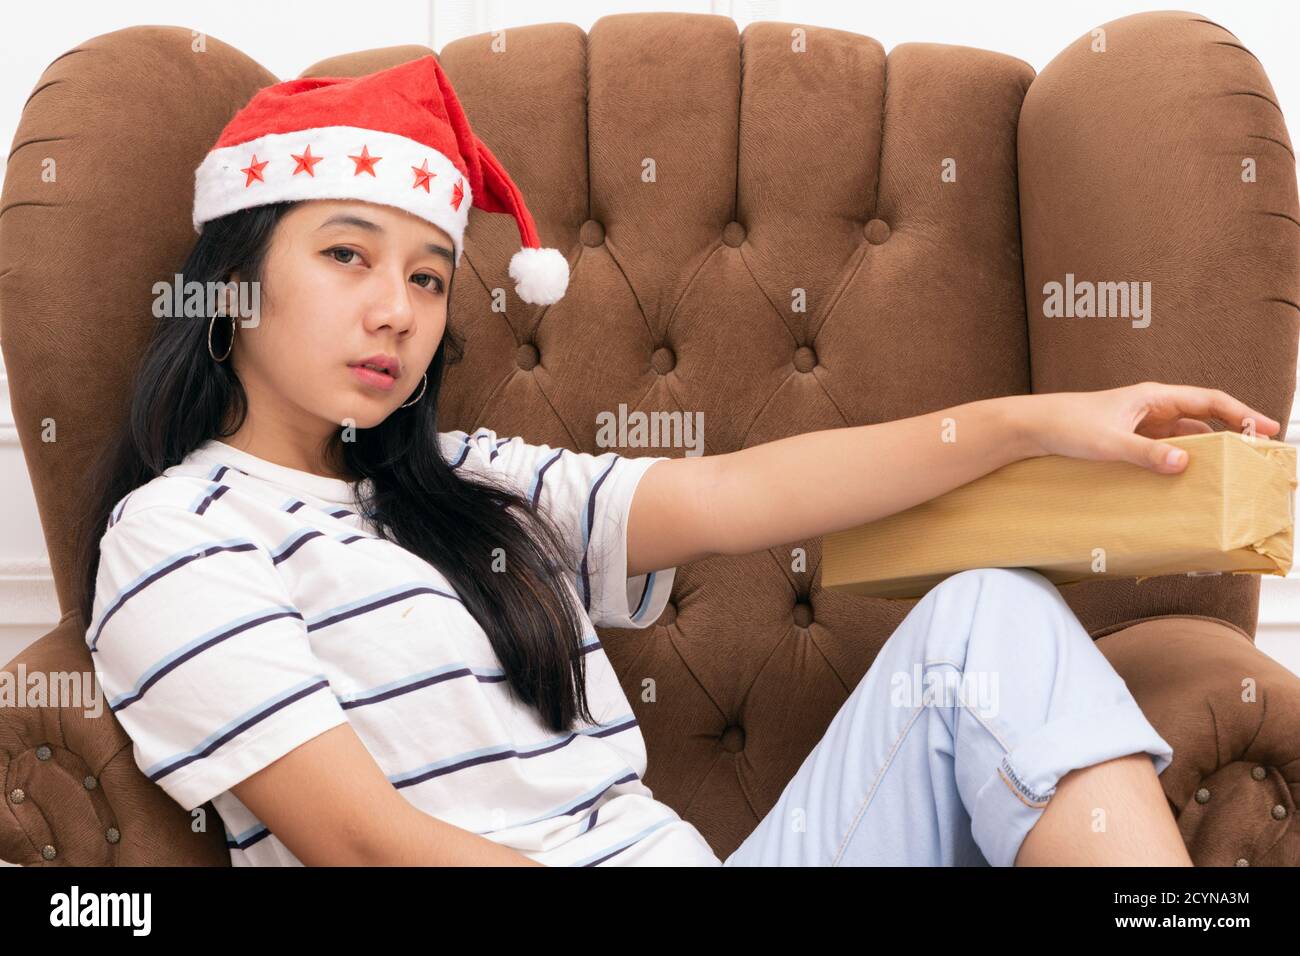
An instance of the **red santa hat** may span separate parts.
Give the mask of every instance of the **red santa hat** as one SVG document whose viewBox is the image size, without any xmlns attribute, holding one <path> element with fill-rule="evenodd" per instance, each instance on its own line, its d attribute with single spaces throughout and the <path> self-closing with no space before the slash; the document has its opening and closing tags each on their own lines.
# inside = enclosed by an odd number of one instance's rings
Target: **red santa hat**
<svg viewBox="0 0 1300 956">
<path fill-rule="evenodd" d="M 196 171 L 193 226 L 199 232 L 204 222 L 238 210 L 283 201 L 319 199 L 357 199 L 401 208 L 434 224 L 450 235 L 458 267 L 471 206 L 515 216 L 523 247 L 511 257 L 508 272 L 522 301 L 547 305 L 562 298 L 570 278 L 567 260 L 557 249 L 540 247 L 535 224 L 518 188 L 484 143 L 474 135 L 451 85 L 433 54 L 388 69 L 356 78 L 326 77 L 291 80 L 261 89 L 230 121 Z"/>
</svg>

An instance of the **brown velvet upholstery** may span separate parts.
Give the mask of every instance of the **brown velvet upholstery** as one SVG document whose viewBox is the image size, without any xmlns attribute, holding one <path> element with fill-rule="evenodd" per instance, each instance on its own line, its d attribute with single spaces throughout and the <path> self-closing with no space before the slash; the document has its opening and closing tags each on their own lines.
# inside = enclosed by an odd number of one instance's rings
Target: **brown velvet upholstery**
<svg viewBox="0 0 1300 956">
<path fill-rule="evenodd" d="M 807 27 L 807 52 L 792 52 L 792 24 L 756 23 L 739 34 L 730 18 L 680 14 L 610 15 L 585 32 L 565 23 L 512 29 L 503 54 L 484 35 L 450 43 L 440 57 L 477 131 L 521 185 L 545 243 L 566 253 L 574 273 L 566 298 L 548 309 L 520 303 L 504 270 L 519 240 L 509 217 L 473 212 L 450 313 L 469 343 L 442 396 L 442 428 L 490 427 L 534 441 L 594 452 L 597 412 L 618 409 L 703 411 L 709 455 L 812 430 L 889 421 L 985 397 L 1032 391 L 1093 390 L 1150 379 L 1220 387 L 1285 422 L 1295 382 L 1300 245 L 1294 154 L 1263 68 L 1226 30 L 1191 13 L 1149 12 L 1107 23 L 1107 53 L 1077 38 L 1039 75 L 1018 58 L 965 47 L 907 42 L 887 54 L 875 39 Z M 50 64 L 27 103 L 11 155 L 0 213 L 0 318 L 16 416 L 64 609 L 72 607 L 70 542 L 85 467 L 124 408 L 133 365 L 151 327 L 152 282 L 171 279 L 194 239 L 189 220 L 195 166 L 232 113 L 275 76 L 211 36 L 205 53 L 191 53 L 188 29 L 144 26 L 96 37 Z M 746 556 L 713 558 L 680 568 L 670 606 L 652 629 L 601 633 L 648 739 L 648 784 L 728 855 L 770 807 L 911 604 L 821 591 L 817 539 Z M 1253 648 L 1259 579 L 1167 577 L 1142 582 L 1089 582 L 1061 590 L 1177 753 L 1161 780 L 1197 864 L 1300 864 L 1300 679 Z M 0 712 L 0 857 L 24 863 L 93 864 L 227 863 L 219 821 L 193 835 L 187 814 L 137 771 L 130 742 L 110 715 L 89 721 L 77 711 Z M 1068 272 L 1087 280 L 1151 280 L 1154 321 L 1142 330 L 1121 319 L 1043 319 L 1039 289 Z M 90 670 L 82 621 L 71 613 L 8 668 Z M 430 52 L 410 45 L 340 56 L 303 74 L 364 74 Z M 508 314 L 490 312 L 490 289 L 508 289 Z M 791 573 L 790 548 L 808 548 L 808 572 Z M 1257 158 L 1258 182 L 1240 181 L 1244 155 Z M 58 160 L 58 182 L 41 182 L 43 158 Z M 657 681 L 657 704 L 640 701 L 643 678 Z M 58 443 L 40 440 L 46 419 L 57 421 Z M 806 289 L 807 311 L 792 310 L 792 289 Z M 956 160 L 957 181 L 941 181 L 944 159 Z M 655 159 L 655 181 L 642 181 L 644 158 Z"/>
</svg>

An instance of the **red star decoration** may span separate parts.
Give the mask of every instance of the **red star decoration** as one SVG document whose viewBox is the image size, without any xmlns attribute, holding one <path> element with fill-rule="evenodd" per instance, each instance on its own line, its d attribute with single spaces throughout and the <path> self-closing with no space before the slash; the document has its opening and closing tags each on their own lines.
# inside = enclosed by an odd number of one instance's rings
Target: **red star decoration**
<svg viewBox="0 0 1300 956">
<path fill-rule="evenodd" d="M 256 181 L 265 182 L 261 171 L 270 161 L 263 161 L 259 163 L 255 154 L 253 154 L 250 165 L 239 170 L 247 174 L 246 184 L 246 188 Z"/>
<path fill-rule="evenodd" d="M 314 178 L 314 164 L 319 162 L 325 157 L 311 156 L 311 148 L 309 144 L 302 155 L 291 154 L 291 157 L 297 161 L 297 165 L 292 174 L 296 175 L 300 172 L 305 171 Z"/>
<path fill-rule="evenodd" d="M 464 197 L 463 182 L 463 178 L 457 180 L 457 182 L 452 192 L 451 202 L 452 208 L 458 211 Z"/>
<path fill-rule="evenodd" d="M 374 164 L 384 157 L 371 157 L 368 153 L 367 147 L 363 145 L 363 149 L 360 156 L 349 155 L 348 158 L 353 159 L 356 164 L 356 169 L 353 175 L 359 175 L 363 172 L 368 172 L 372 177 L 376 176 L 374 169 Z"/>
<path fill-rule="evenodd" d="M 412 188 L 423 187 L 427 194 L 430 192 L 429 180 L 438 174 L 428 171 L 428 161 L 426 157 L 422 164 L 422 168 L 412 167 L 411 168 L 415 174 L 415 181 Z"/>
</svg>

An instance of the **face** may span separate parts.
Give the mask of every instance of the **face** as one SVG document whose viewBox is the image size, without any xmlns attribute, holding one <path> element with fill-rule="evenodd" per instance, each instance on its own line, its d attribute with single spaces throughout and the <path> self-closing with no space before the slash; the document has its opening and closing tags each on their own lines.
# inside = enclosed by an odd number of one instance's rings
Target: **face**
<svg viewBox="0 0 1300 956">
<path fill-rule="evenodd" d="M 360 201 L 318 200 L 299 203 L 279 221 L 267 251 L 258 324 L 238 327 L 231 359 L 250 400 L 247 421 L 230 443 L 270 458 L 309 465 L 310 452 L 330 433 L 352 423 L 359 429 L 375 426 L 419 393 L 424 374 L 444 334 L 453 268 L 451 236 L 431 223 L 398 209 Z M 385 358 L 396 361 L 396 377 L 361 369 L 360 364 Z M 419 401 L 432 397 L 427 388 Z"/>
</svg>

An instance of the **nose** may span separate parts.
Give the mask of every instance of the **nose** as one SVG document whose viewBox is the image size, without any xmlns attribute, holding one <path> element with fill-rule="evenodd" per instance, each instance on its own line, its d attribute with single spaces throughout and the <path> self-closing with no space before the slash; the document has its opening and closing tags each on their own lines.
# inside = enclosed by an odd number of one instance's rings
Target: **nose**
<svg viewBox="0 0 1300 956">
<path fill-rule="evenodd" d="M 366 327 L 372 331 L 387 326 L 402 334 L 409 330 L 415 319 L 415 311 L 411 293 L 418 290 L 408 282 L 400 269 L 375 269 L 372 273 L 369 291 L 370 300 L 366 315 Z"/>
</svg>

